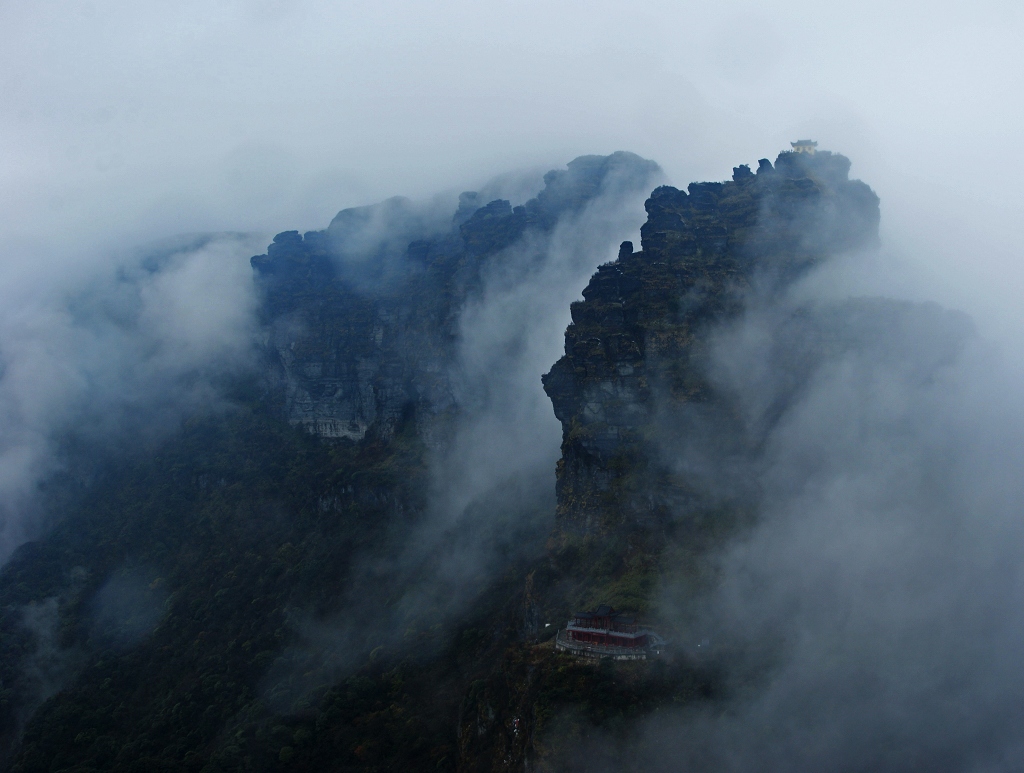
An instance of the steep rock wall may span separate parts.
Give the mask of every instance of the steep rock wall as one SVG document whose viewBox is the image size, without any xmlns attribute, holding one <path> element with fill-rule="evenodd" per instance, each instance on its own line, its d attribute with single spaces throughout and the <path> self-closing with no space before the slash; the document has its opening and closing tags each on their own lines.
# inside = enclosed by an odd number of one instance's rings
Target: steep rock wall
<svg viewBox="0 0 1024 773">
<path fill-rule="evenodd" d="M 656 447 L 662 418 L 673 405 L 703 406 L 729 413 L 716 397 L 702 367 L 708 328 L 740 313 L 755 285 L 764 293 L 786 285 L 810 267 L 835 254 L 876 244 L 879 219 L 878 199 L 866 184 L 848 178 L 849 160 L 827 152 L 810 155 L 783 152 L 774 165 L 763 159 L 755 175 L 745 166 L 736 167 L 731 182 L 691 184 L 685 192 L 666 185 L 655 190 L 645 204 L 649 217 L 642 229 L 642 251 L 625 242 L 616 261 L 600 267 L 583 292 L 584 300 L 572 305 L 572 322 L 565 334 L 565 354 L 544 377 L 544 387 L 563 426 L 562 458 L 558 468 L 558 523 L 563 530 L 578 533 L 604 532 L 621 528 L 657 531 L 673 512 L 692 507 L 698 495 L 693 486 L 661 465 Z"/>
<path fill-rule="evenodd" d="M 404 415 L 415 420 L 420 436 L 430 445 L 442 444 L 459 397 L 451 375 L 455 357 L 460 310 L 479 282 L 482 268 L 529 233 L 548 234 L 562 217 L 580 211 L 613 181 L 642 190 L 659 170 L 656 164 L 623 151 L 609 156 L 584 156 L 544 176 L 544 189 L 521 207 L 499 199 L 483 205 L 477 192 L 462 193 L 456 213 L 447 221 L 403 199 L 391 199 L 377 205 L 341 211 L 326 230 L 302 235 L 294 231 L 277 234 L 267 253 L 251 259 L 265 292 L 262 310 L 267 354 L 275 363 L 288 421 L 322 437 L 360 440 L 369 433 L 388 439 Z"/>
</svg>

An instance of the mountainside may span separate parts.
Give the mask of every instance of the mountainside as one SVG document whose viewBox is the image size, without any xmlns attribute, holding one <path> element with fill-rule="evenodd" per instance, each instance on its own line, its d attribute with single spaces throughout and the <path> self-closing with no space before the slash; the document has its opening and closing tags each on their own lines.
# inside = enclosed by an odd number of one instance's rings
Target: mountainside
<svg viewBox="0 0 1024 773">
<path fill-rule="evenodd" d="M 565 354 L 542 379 L 564 433 L 557 470 L 556 517 L 545 560 L 535 566 L 526 583 L 524 619 L 564 622 L 571 611 L 607 603 L 659 622 L 658 598 L 667 586 L 681 586 L 698 595 L 713 571 L 705 559 L 732 534 L 755 519 L 759 504 L 756 464 L 766 435 L 784 415 L 787 398 L 825 362 L 865 343 L 884 341 L 905 315 L 918 316 L 919 310 L 884 301 L 820 309 L 789 309 L 765 358 L 789 377 L 772 396 L 770 378 L 760 385 L 770 409 L 750 422 L 741 396 L 716 376 L 715 337 L 747 314 L 777 297 L 814 266 L 842 252 L 873 247 L 878 241 L 879 200 L 865 183 L 848 179 L 849 160 L 827 152 L 812 155 L 782 153 L 774 165 L 763 159 L 756 175 L 738 166 L 730 183 L 692 183 L 686 192 L 662 185 L 647 200 L 641 252 L 623 242 L 616 261 L 600 266 L 571 310 L 573 319 L 565 334 Z M 503 769 L 498 760 L 526 760 L 538 770 L 576 770 L 582 763 L 565 750 L 586 747 L 596 728 L 625 745 L 632 719 L 663 705 L 679 706 L 724 697 L 720 664 L 694 657 L 688 630 L 662 627 L 675 640 L 674 656 L 653 664 L 619 665 L 617 679 L 598 672 L 574 673 L 564 657 L 524 650 L 481 689 L 480 712 L 492 717 L 496 705 L 511 705 L 527 733 L 510 733 L 507 714 L 496 722 L 476 715 L 463 726 L 464 756 L 481 768 Z M 644 767 L 625 752 L 620 759 L 604 741 L 609 764 L 628 769 Z M 958 324 L 939 319 L 954 341 L 959 340 Z M 544 639 L 545 631 L 535 624 L 530 631 Z"/>
<path fill-rule="evenodd" d="M 615 208 L 626 197 L 641 197 L 660 174 L 657 165 L 628 153 L 582 157 L 546 175 L 539 195 L 520 206 L 466 192 L 445 223 L 433 209 L 401 200 L 341 212 L 324 232 L 278 234 L 266 255 L 253 257 L 261 301 L 262 368 L 224 387 L 233 407 L 225 413 L 199 414 L 156 450 L 144 446 L 104 456 L 84 449 L 80 464 L 89 474 L 55 481 L 44 494 L 56 525 L 44 539 L 18 549 L 0 576 L 0 757 L 18 770 L 58 769 L 80 764 L 101 769 L 203 769 L 206 765 L 274 767 L 294 755 L 297 766 L 455 766 L 453 727 L 466 678 L 490 662 L 487 653 L 515 632 L 516 622 L 497 612 L 508 603 L 504 575 L 541 550 L 550 521 L 550 494 L 507 472 L 454 513 L 435 513 L 436 456 L 485 396 L 465 373 L 462 313 L 506 264 L 529 273 L 549 262 L 550 244 L 597 205 Z"/>
<path fill-rule="evenodd" d="M 875 299 L 819 305 L 783 301 L 792 285 L 828 258 L 877 244 L 880 202 L 840 155 L 786 153 L 752 171 L 740 165 L 729 182 L 657 187 L 647 200 L 640 251 L 623 242 L 616 260 L 599 266 L 572 308 L 563 353 L 542 380 L 563 435 L 554 478 L 543 451 L 526 463 L 486 459 L 486 448 L 466 439 L 512 434 L 520 421 L 502 388 L 510 372 L 535 378 L 522 325 L 524 303 L 554 281 L 591 273 L 613 231 L 610 214 L 657 182 L 658 166 L 629 153 L 582 157 L 545 176 L 541 193 L 521 206 L 465 192 L 452 218 L 401 199 L 341 212 L 323 232 L 283 232 L 252 264 L 260 294 L 260 370 L 225 386 L 232 408 L 195 417 L 156 449 L 103 457 L 86 484 L 51 486 L 46 495 L 55 524 L 43 538 L 20 548 L 0 575 L 0 763 L 15 771 L 164 770 L 576 770 L 573 752 L 598 734 L 619 750 L 608 757 L 620 768 L 641 765 L 625 751 L 636 721 L 666 707 L 692 707 L 728 700 L 732 654 L 697 654 L 685 622 L 664 613 L 658 601 L 669 588 L 695 598 L 714 582 L 713 550 L 757 519 L 764 493 L 759 471 L 770 436 L 802 389 L 831 361 L 866 347 L 900 359 L 900 329 L 921 324 L 942 334 L 915 362 L 924 379 L 950 358 L 968 332 L 962 320 L 939 310 Z M 637 612 L 674 642 L 660 661 L 594 665 L 554 651 L 551 638 L 573 610 L 602 604 Z M 740 328 L 754 317 L 771 320 L 752 344 Z M 523 444 L 544 445 L 543 424 Z"/>
</svg>

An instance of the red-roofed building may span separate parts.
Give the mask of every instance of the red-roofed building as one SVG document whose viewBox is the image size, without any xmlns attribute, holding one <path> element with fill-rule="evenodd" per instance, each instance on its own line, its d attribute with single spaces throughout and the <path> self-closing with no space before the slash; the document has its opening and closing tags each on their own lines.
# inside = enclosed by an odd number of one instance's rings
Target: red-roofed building
<svg viewBox="0 0 1024 773">
<path fill-rule="evenodd" d="M 617 611 L 607 605 L 602 605 L 589 612 L 575 612 L 565 629 L 559 632 L 556 641 L 556 649 L 588 657 L 610 657 L 614 659 L 645 659 L 651 655 L 658 654 L 665 643 L 657 634 L 640 626 L 635 616 Z"/>
</svg>

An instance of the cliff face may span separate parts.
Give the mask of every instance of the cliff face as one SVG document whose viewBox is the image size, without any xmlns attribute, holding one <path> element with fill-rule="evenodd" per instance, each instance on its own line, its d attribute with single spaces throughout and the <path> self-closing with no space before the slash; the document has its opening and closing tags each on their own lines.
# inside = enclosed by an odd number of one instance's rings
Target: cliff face
<svg viewBox="0 0 1024 773">
<path fill-rule="evenodd" d="M 663 629 L 675 642 L 674 653 L 663 661 L 596 668 L 550 651 L 550 635 L 572 610 L 604 603 L 638 612 L 650 623 L 675 625 L 662 617 L 658 599 L 667 587 L 698 588 L 711 573 L 704 557 L 758 512 L 758 461 L 766 438 L 822 364 L 864 346 L 874 357 L 885 351 L 885 340 L 908 324 L 927 324 L 948 333 L 951 348 L 938 347 L 923 358 L 931 368 L 948 358 L 961 334 L 960 321 L 890 301 L 848 302 L 817 307 L 785 302 L 786 290 L 812 267 L 842 252 L 874 246 L 878 240 L 879 200 L 866 184 L 848 178 L 849 162 L 840 155 L 782 153 L 774 166 L 764 159 L 756 174 L 740 165 L 729 183 L 692 183 L 686 192 L 661 186 L 648 198 L 641 252 L 624 242 L 614 263 L 600 266 L 571 310 L 572 321 L 565 333 L 565 353 L 542 379 L 562 428 L 562 456 L 557 465 L 557 519 L 546 556 L 526 576 L 519 615 L 521 644 L 509 646 L 489 678 L 475 683 L 465 698 L 459 736 L 460 770 L 571 770 L 579 748 L 602 748 L 608 734 L 650 711 L 721 697 L 722 682 L 716 666 L 692 657 L 684 631 Z M 753 346 L 723 345 L 723 338 L 749 314 L 770 316 Z M 626 771 L 639 768 L 627 754 L 614 763 Z M 740 377 L 722 373 L 723 366 L 740 368 Z M 719 361 L 727 349 L 736 362 Z"/>
<path fill-rule="evenodd" d="M 0 746 L 9 746 L 15 770 L 97 769 L 236 770 L 573 770 L 575 750 L 611 727 L 624 739 L 637 716 L 721 697 L 719 666 L 693 661 L 681 643 L 677 656 L 655 662 L 596 666 L 552 651 L 551 637 L 573 609 L 605 602 L 655 618 L 657 589 L 714 530 L 694 515 L 708 509 L 708 483 L 743 494 L 729 473 L 733 459 L 757 457 L 759 438 L 822 359 L 868 342 L 873 352 L 907 321 L 946 331 L 936 339 L 952 341 L 961 333 L 949 319 L 885 301 L 840 304 L 828 309 L 789 309 L 768 337 L 736 355 L 766 406 L 754 420 L 714 371 L 715 336 L 819 262 L 877 241 L 878 200 L 865 184 L 850 179 L 843 156 L 783 154 L 754 173 L 741 165 L 730 182 L 658 188 L 649 196 L 640 252 L 625 243 L 616 261 L 599 268 L 572 309 L 563 355 L 542 380 L 563 431 L 554 522 L 549 506 L 518 506 L 515 480 L 476 502 L 480 517 L 449 520 L 423 541 L 433 451 L 442 450 L 468 402 L 457 370 L 464 309 L 494 266 L 534 235 L 542 240 L 611 185 L 646 186 L 657 166 L 629 154 L 584 157 L 545 177 L 543 191 L 523 206 L 468 192 L 443 216 L 400 199 L 341 212 L 324 231 L 282 233 L 253 263 L 261 289 L 266 373 L 234 395 L 240 410 L 214 420 L 196 420 L 156 452 L 113 466 L 46 538 L 19 551 L 0 577 Z M 152 626 L 127 644 L 94 619 L 96 605 L 123 586 L 158 610 Z M 480 571 L 451 577 L 471 588 L 464 606 L 447 605 L 436 579 L 475 551 Z M 48 701 L 32 680 L 50 646 L 71 665 Z M 706 468 L 675 464 L 665 450 L 682 439 L 702 446 Z M 923 378 L 950 353 L 940 344 L 922 359 Z M 433 582 L 441 594 L 416 593 Z"/>
<path fill-rule="evenodd" d="M 24 545 L 0 571 L 0 769 L 35 771 L 76 767 L 101 770 L 452 770 L 456 767 L 455 730 L 467 682 L 489 672 L 504 646 L 520 634 L 514 613 L 522 563 L 541 549 L 550 523 L 549 492 L 520 491 L 514 481 L 487 491 L 479 516 L 456 512 L 441 526 L 428 520 L 435 448 L 443 447 L 453 423 L 475 395 L 459 379 L 459 339 L 466 333 L 463 311 L 494 269 L 549 259 L 548 238 L 599 198 L 608 206 L 648 191 L 658 166 L 629 153 L 582 157 L 545 176 L 543 189 L 524 205 L 467 192 L 444 215 L 401 199 L 341 212 L 324 231 L 279 233 L 265 254 L 251 259 L 262 295 L 260 314 L 266 367 L 255 378 L 225 386 L 232 411 L 194 416 L 159 446 L 132 447 L 124 457 L 98 457 L 90 481 L 43 499 L 55 526 L 37 542 Z M 446 565 L 465 563 L 468 573 L 446 572 Z M 444 594 L 453 585 L 462 596 L 457 604 Z"/>
<path fill-rule="evenodd" d="M 667 186 L 656 189 L 646 204 L 649 219 L 642 229 L 642 250 L 634 253 L 631 243 L 623 244 L 617 261 L 600 267 L 583 292 L 584 300 L 572 305 L 572 322 L 565 334 L 565 354 L 544 377 L 544 385 L 563 428 L 562 458 L 558 467 L 558 526 L 564 531 L 577 533 L 606 532 L 622 528 L 658 531 L 674 512 L 692 507 L 698 494 L 693 483 L 659 463 L 658 448 L 668 415 L 685 407 L 706 406 L 725 416 L 729 411 L 710 383 L 703 362 L 711 323 L 719 325 L 742 312 L 749 296 L 783 287 L 811 266 L 835 254 L 876 244 L 879 218 L 878 198 L 863 182 L 848 179 L 849 160 L 823 151 L 813 156 L 786 152 L 773 165 L 763 159 L 756 174 L 740 165 L 729 183 L 692 183 L 686 192 Z"/>
<path fill-rule="evenodd" d="M 506 199 L 484 203 L 477 192 L 462 193 L 457 213 L 446 223 L 402 199 L 340 212 L 326 230 L 301 235 L 295 231 L 278 234 L 266 254 L 251 259 L 264 290 L 263 320 L 268 353 L 275 360 L 289 422 L 324 438 L 362 439 L 368 433 L 386 439 L 392 436 L 403 414 L 415 419 L 418 433 L 432 447 L 441 444 L 458 401 L 451 377 L 461 309 L 467 297 L 479 285 L 483 269 L 503 251 L 512 247 L 527 233 L 548 234 L 562 218 L 579 212 L 609 185 L 641 188 L 659 170 L 656 164 L 621 151 L 610 156 L 583 156 L 545 176 L 543 190 L 526 204 L 513 208 Z"/>
</svg>

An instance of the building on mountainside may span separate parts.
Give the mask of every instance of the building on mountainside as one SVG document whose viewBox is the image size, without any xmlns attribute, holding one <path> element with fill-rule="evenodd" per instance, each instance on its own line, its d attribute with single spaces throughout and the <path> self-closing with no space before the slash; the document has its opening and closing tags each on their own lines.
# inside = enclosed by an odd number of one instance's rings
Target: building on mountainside
<svg viewBox="0 0 1024 773">
<path fill-rule="evenodd" d="M 816 153 L 817 141 L 807 140 L 800 140 L 790 143 L 793 149 L 793 152 L 800 153 L 805 153 L 813 156 Z"/>
<path fill-rule="evenodd" d="M 666 643 L 659 635 L 648 629 L 640 626 L 635 616 L 619 612 L 607 605 L 602 605 L 589 612 L 575 612 L 565 629 L 558 632 L 555 644 L 557 650 L 583 657 L 598 658 L 610 658 L 616 660 L 643 660 L 660 654 Z"/>
</svg>

